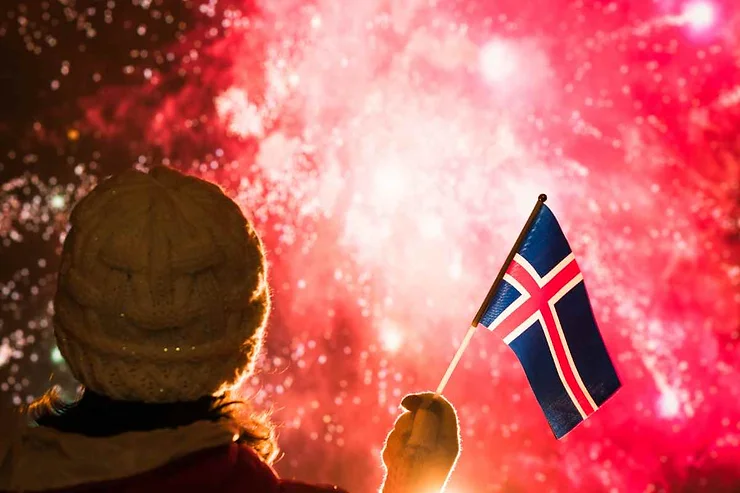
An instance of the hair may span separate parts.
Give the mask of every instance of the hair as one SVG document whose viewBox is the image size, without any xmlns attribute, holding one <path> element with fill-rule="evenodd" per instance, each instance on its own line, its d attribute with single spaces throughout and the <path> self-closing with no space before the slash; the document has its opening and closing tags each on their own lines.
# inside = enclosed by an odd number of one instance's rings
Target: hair
<svg viewBox="0 0 740 493">
<path fill-rule="evenodd" d="M 87 389 L 81 391 L 76 400 L 69 401 L 62 398 L 57 388 L 53 388 L 29 407 L 29 415 L 37 425 L 54 429 L 61 432 L 78 434 L 90 437 L 107 437 L 129 432 L 182 427 L 201 421 L 232 420 L 239 427 L 237 442 L 250 446 L 265 463 L 272 464 L 279 453 L 274 428 L 266 413 L 255 413 L 247 402 L 229 399 L 229 394 L 225 393 L 217 396 L 205 396 L 195 401 L 166 403 L 151 403 L 115 400 Z"/>
</svg>

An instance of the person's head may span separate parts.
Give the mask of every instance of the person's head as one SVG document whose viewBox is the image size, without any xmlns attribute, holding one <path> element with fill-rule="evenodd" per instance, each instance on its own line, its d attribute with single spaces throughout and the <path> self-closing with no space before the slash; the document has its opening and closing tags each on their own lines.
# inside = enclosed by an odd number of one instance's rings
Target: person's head
<svg viewBox="0 0 740 493">
<path fill-rule="evenodd" d="M 55 301 L 54 330 L 59 349 L 72 373 L 86 388 L 115 400 L 158 404 L 194 401 L 221 391 L 239 377 L 251 372 L 261 345 L 270 306 L 264 251 L 257 233 L 236 204 L 214 184 L 158 166 L 147 173 L 131 170 L 103 181 L 75 206 L 70 220 L 71 226 L 64 244 Z"/>
</svg>

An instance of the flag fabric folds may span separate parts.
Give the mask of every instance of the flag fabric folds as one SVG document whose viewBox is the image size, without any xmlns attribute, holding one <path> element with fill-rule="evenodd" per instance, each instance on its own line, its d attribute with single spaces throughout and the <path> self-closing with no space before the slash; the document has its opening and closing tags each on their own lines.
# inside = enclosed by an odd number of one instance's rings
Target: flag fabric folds
<svg viewBox="0 0 740 493">
<path fill-rule="evenodd" d="M 529 223 L 502 279 L 482 313 L 479 324 L 498 334 L 515 353 L 522 365 L 536 397 L 556 437 L 561 438 L 592 414 L 620 388 L 621 384 L 597 326 L 585 287 L 583 277 L 566 238 L 551 210 L 543 202 Z"/>
</svg>

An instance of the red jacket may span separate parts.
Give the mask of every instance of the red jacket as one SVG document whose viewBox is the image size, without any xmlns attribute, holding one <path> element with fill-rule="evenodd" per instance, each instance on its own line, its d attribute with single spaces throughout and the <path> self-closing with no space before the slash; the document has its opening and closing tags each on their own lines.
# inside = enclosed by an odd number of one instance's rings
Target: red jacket
<svg viewBox="0 0 740 493">
<path fill-rule="evenodd" d="M 43 427 L 29 427 L 22 424 L 22 417 L 0 418 L 0 493 L 23 491 L 51 493 L 246 493 L 307 493 L 342 492 L 338 488 L 331 486 L 313 486 L 293 481 L 279 479 L 273 470 L 247 445 L 234 442 L 233 432 L 226 423 L 199 422 L 180 428 L 127 433 L 103 438 L 93 438 Z"/>
<path fill-rule="evenodd" d="M 175 492 L 180 493 L 192 492 L 205 493 L 303 493 L 343 492 L 334 486 L 314 486 L 292 481 L 278 479 L 272 469 L 259 459 L 250 447 L 234 443 L 232 444 L 200 451 L 151 471 L 124 479 L 81 485 L 69 488 L 56 490 L 46 490 L 50 493 L 147 493 Z"/>
</svg>

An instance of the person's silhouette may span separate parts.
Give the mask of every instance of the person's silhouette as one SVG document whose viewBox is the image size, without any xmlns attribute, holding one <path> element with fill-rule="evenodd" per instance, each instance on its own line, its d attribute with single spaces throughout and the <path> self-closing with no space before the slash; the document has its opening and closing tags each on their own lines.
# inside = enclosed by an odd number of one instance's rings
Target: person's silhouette
<svg viewBox="0 0 740 493">
<path fill-rule="evenodd" d="M 52 390 L 26 410 L 2 421 L 0 435 L 0 491 L 113 492 L 195 491 L 204 492 L 304 492 L 341 491 L 332 486 L 315 486 L 279 479 L 270 466 L 278 451 L 269 421 L 251 412 L 248 402 L 236 402 L 230 390 L 239 379 L 251 374 L 261 348 L 270 302 L 263 243 L 238 206 L 214 184 L 158 166 L 147 173 L 130 170 L 102 182 L 74 208 L 62 255 L 55 304 L 54 330 L 58 345 L 72 373 L 85 387 L 78 400 L 67 405 Z M 456 413 L 450 403 L 429 393 L 406 397 L 402 404 L 407 409 L 388 438 L 383 456 L 388 472 L 383 491 L 410 493 L 441 490 L 459 453 Z M 425 438 L 418 444 L 407 444 L 412 431 Z"/>
</svg>

